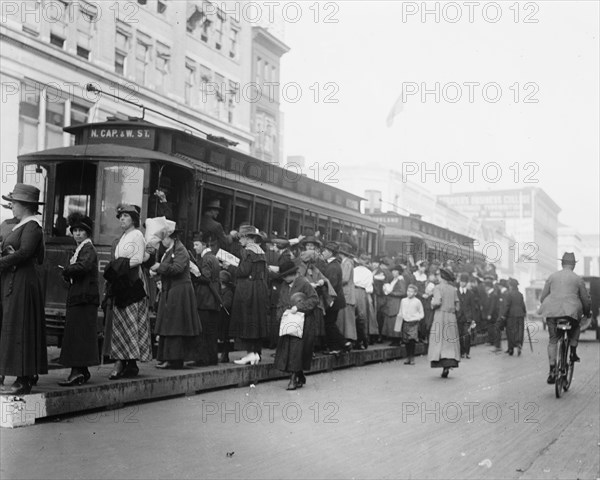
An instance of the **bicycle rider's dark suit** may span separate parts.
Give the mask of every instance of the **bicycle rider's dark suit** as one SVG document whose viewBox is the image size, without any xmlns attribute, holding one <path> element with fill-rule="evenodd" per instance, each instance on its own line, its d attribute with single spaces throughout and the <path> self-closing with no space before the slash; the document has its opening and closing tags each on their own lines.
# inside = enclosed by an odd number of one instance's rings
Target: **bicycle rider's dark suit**
<svg viewBox="0 0 600 480">
<path fill-rule="evenodd" d="M 556 346 L 559 338 L 556 326 L 560 318 L 568 317 L 576 320 L 570 332 L 571 346 L 576 347 L 579 337 L 579 320 L 583 314 L 588 315 L 591 307 L 591 298 L 585 286 L 583 279 L 576 274 L 571 269 L 565 268 L 550 275 L 546 282 L 540 298 L 541 306 L 538 313 L 546 318 L 549 334 L 548 352 L 550 365 L 555 365 L 557 352 Z"/>
</svg>

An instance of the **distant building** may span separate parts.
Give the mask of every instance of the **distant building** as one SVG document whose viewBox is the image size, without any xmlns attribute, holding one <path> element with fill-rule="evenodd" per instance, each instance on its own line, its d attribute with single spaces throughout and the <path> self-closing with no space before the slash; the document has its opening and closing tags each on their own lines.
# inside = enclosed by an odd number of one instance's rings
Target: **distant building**
<svg viewBox="0 0 600 480">
<path fill-rule="evenodd" d="M 385 167 L 357 165 L 353 166 L 343 166 L 336 174 L 340 187 L 357 195 L 365 196 L 364 208 L 366 213 L 394 212 L 403 215 L 418 214 L 425 221 L 470 237 L 478 238 L 475 224 L 458 210 L 438 201 L 435 195 L 417 183 L 402 177 L 401 172 Z"/>
<path fill-rule="evenodd" d="M 583 258 L 579 261 L 583 267 L 583 271 L 582 274 L 586 276 L 600 276 L 600 235 L 596 234 L 581 234 L 582 242 L 582 254 Z"/>
<path fill-rule="evenodd" d="M 280 60 L 283 54 L 289 51 L 289 47 L 273 34 L 272 30 L 256 25 L 252 30 L 252 77 L 255 88 L 250 91 L 251 98 L 251 108 L 252 130 L 255 140 L 252 149 L 252 154 L 258 158 L 273 164 L 280 164 L 281 160 L 280 153 L 282 149 L 282 129 L 280 129 L 280 99 L 282 89 L 280 83 Z"/>
<path fill-rule="evenodd" d="M 515 238 L 515 242 L 503 255 L 513 255 L 517 263 L 521 262 L 527 264 L 530 281 L 543 280 L 556 270 L 556 254 L 558 247 L 558 215 L 561 209 L 541 188 L 527 187 L 529 188 L 492 191 L 468 192 L 442 195 L 437 198 L 466 215 L 482 221 L 496 221 L 501 223 L 508 234 Z"/>
</svg>

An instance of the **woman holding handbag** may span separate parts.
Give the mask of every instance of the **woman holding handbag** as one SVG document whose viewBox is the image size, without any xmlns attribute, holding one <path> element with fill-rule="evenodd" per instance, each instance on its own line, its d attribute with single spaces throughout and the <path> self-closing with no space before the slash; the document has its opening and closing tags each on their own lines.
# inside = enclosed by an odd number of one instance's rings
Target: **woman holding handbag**
<svg viewBox="0 0 600 480">
<path fill-rule="evenodd" d="M 282 264 L 280 268 L 280 277 L 283 281 L 280 294 L 277 312 L 280 319 L 286 311 L 292 314 L 300 313 L 304 314 L 304 321 L 301 337 L 288 334 L 284 334 L 279 337 L 274 364 L 275 368 L 291 374 L 287 390 L 294 390 L 302 386 L 307 382 L 302 370 L 309 370 L 311 366 L 315 336 L 314 311 L 320 301 L 316 292 L 307 279 L 298 273 L 298 268 L 292 260 Z M 292 329 L 287 329 L 293 334 Z"/>
</svg>

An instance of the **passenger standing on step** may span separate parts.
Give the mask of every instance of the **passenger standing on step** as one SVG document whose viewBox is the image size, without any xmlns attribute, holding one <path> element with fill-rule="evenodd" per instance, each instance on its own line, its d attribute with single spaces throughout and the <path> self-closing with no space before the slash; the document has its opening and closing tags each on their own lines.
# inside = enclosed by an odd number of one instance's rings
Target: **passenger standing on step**
<svg viewBox="0 0 600 480">
<path fill-rule="evenodd" d="M 109 282 L 107 294 L 112 304 L 112 323 L 106 325 L 110 332 L 105 336 L 109 341 L 110 357 L 116 360 L 115 367 L 109 376 L 110 380 L 137 376 L 139 372 L 137 361 L 150 361 L 152 357 L 148 308 L 148 287 L 146 278 L 142 271 L 142 263 L 147 260 L 145 237 L 140 230 L 140 206 L 126 204 L 120 204 L 117 208 L 117 218 L 123 231 L 123 235 L 112 244 L 111 260 L 105 269 L 104 278 Z"/>
<path fill-rule="evenodd" d="M 17 376 L 12 386 L 3 386 L 0 393 L 11 395 L 22 395 L 30 393 L 32 388 L 37 382 L 38 374 L 47 374 L 47 360 L 44 305 L 45 297 L 36 267 L 43 262 L 45 253 L 43 229 L 40 220 L 36 217 L 38 206 L 44 204 L 39 201 L 40 190 L 33 186 L 17 183 L 10 195 L 1 197 L 11 203 L 14 217 L 19 220 L 2 241 L 1 250 L 0 267 L 2 304 L 2 332 L 0 336 L 0 376 Z"/>
<path fill-rule="evenodd" d="M 269 294 L 267 283 L 268 277 L 268 271 L 265 254 L 259 245 L 262 239 L 257 228 L 250 225 L 242 225 L 239 230 L 240 241 L 242 248 L 240 254 L 240 262 L 235 271 L 236 282 L 231 317 L 230 332 L 231 336 L 240 338 L 247 352 L 246 356 L 233 362 L 237 364 L 256 364 L 260 361 L 262 350 L 262 343 L 268 334 Z"/>
<path fill-rule="evenodd" d="M 80 385 L 87 382 L 91 376 L 88 367 L 99 364 L 97 325 L 99 300 L 98 275 L 98 260 L 96 250 L 91 239 L 93 231 L 93 222 L 91 218 L 78 213 L 73 213 L 68 216 L 68 223 L 77 247 L 68 265 L 64 268 L 62 275 L 69 284 L 66 305 L 66 321 L 59 362 L 66 367 L 71 367 L 71 372 L 66 380 L 58 383 L 62 386 L 71 386 Z"/>
<path fill-rule="evenodd" d="M 198 360 L 199 356 L 200 335 L 202 331 L 201 320 L 198 315 L 198 310 L 190 273 L 190 257 L 187 250 L 178 237 L 184 232 L 175 229 L 174 225 L 164 233 L 162 243 L 166 250 L 162 256 L 161 261 L 154 264 L 149 270 L 152 277 L 159 275 L 161 283 L 161 292 L 156 321 L 155 332 L 159 337 L 157 358 L 160 362 L 156 367 L 162 369 L 183 369 L 183 362 L 187 360 Z"/>
</svg>

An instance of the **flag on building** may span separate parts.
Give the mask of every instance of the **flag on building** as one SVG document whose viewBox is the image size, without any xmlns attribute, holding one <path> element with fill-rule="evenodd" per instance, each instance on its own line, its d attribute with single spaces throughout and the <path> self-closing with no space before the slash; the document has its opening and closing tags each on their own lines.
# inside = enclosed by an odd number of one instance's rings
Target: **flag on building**
<svg viewBox="0 0 600 480">
<path fill-rule="evenodd" d="M 404 110 L 404 108 L 403 95 L 401 94 L 396 101 L 393 106 L 389 113 L 386 121 L 387 127 L 391 127 L 393 123 L 394 119 L 397 115 L 398 114 Z"/>
</svg>

